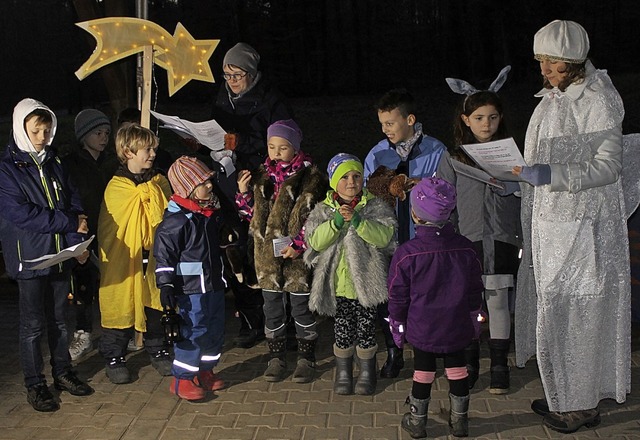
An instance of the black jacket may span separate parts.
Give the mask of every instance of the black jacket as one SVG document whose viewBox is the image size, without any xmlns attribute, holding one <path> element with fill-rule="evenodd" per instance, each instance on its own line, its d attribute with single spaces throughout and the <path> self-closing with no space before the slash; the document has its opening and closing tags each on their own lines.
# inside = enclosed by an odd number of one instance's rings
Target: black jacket
<svg viewBox="0 0 640 440">
<path fill-rule="evenodd" d="M 262 78 L 258 78 L 254 86 L 239 98 L 231 99 L 225 83 L 221 86 L 213 109 L 213 117 L 222 127 L 226 132 L 239 134 L 239 143 L 235 150 L 236 156 L 236 169 L 244 169 L 255 170 L 263 163 L 267 153 L 267 129 L 273 122 L 293 118 L 293 112 L 281 93 Z"/>
</svg>

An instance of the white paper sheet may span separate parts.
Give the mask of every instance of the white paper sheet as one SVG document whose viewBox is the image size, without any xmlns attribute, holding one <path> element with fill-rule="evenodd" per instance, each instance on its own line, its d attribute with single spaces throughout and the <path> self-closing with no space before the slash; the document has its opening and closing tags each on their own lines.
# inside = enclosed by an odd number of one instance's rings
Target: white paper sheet
<svg viewBox="0 0 640 440">
<path fill-rule="evenodd" d="M 92 235 L 90 238 L 83 242 L 64 249 L 56 254 L 50 254 L 31 260 L 25 260 L 25 263 L 39 263 L 34 266 L 27 268 L 31 270 L 40 270 L 57 264 L 65 261 L 71 258 L 77 257 L 83 254 L 93 240 L 95 236 Z"/>
<path fill-rule="evenodd" d="M 474 161 L 480 167 L 490 175 L 497 179 L 507 181 L 520 181 L 520 177 L 511 173 L 514 166 L 527 166 L 513 138 L 508 138 L 501 140 L 483 143 L 461 145 L 464 150 Z"/>
<path fill-rule="evenodd" d="M 182 119 L 176 116 L 165 115 L 154 111 L 150 111 L 151 114 L 164 124 L 159 127 L 168 129 L 173 131 L 183 138 L 190 136 L 203 145 L 214 151 L 224 150 L 224 136 L 226 133 L 224 130 L 214 119 L 201 122 L 193 122 Z"/>
</svg>

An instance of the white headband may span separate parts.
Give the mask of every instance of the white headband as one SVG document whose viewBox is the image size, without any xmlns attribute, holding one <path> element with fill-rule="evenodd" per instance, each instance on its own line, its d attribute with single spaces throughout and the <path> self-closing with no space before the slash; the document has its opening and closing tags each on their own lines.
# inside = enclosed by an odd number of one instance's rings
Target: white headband
<svg viewBox="0 0 640 440">
<path fill-rule="evenodd" d="M 481 91 L 476 88 L 466 81 L 454 78 L 446 78 L 445 80 L 453 92 L 469 96 Z M 491 84 L 487 90 L 495 93 L 499 91 L 506 81 L 508 72 L 511 70 L 511 66 L 508 65 L 502 69 L 496 79 Z"/>
</svg>

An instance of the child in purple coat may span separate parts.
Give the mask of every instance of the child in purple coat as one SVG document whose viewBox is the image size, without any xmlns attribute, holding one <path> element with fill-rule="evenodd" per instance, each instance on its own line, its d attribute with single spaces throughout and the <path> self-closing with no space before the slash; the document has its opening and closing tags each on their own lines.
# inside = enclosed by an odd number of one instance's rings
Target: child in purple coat
<svg viewBox="0 0 640 440">
<path fill-rule="evenodd" d="M 436 357 L 443 357 L 446 374 L 449 382 L 450 412 L 449 425 L 454 437 L 468 436 L 468 420 L 469 394 L 464 350 L 479 331 L 479 323 L 476 318 L 481 311 L 483 286 L 481 265 L 469 240 L 455 232 L 449 217 L 456 204 L 456 191 L 452 185 L 440 178 L 424 178 L 411 191 L 411 214 L 416 226 L 416 237 L 401 245 L 394 254 L 388 276 L 389 300 L 389 323 L 394 340 L 401 348 L 405 339 L 414 347 L 414 371 L 411 395 L 407 398 L 411 411 L 403 416 L 402 427 L 414 438 L 426 438 L 427 411 L 436 370 Z"/>
</svg>

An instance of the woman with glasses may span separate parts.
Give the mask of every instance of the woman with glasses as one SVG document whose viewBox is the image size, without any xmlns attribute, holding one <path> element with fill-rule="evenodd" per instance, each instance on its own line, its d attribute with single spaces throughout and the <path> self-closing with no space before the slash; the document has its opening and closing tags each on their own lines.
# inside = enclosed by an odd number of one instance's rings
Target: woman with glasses
<svg viewBox="0 0 640 440">
<path fill-rule="evenodd" d="M 225 151 L 212 153 L 214 169 L 218 171 L 217 182 L 219 187 L 233 203 L 237 189 L 237 171 L 227 176 L 217 162 L 224 156 L 230 157 L 234 160 L 236 169 L 254 171 L 263 163 L 267 155 L 267 129 L 274 121 L 293 119 L 293 113 L 283 95 L 266 80 L 258 69 L 260 56 L 253 47 L 245 43 L 238 43 L 225 54 L 223 61 L 223 76 L 225 83 L 220 89 L 213 108 L 213 117 L 222 127 L 228 133 L 225 137 Z M 263 300 L 260 290 L 255 289 L 231 276 L 229 282 L 234 293 L 236 310 L 241 322 L 239 335 L 233 340 L 237 347 L 250 348 L 257 342 L 264 339 L 264 327 Z M 246 243 L 248 227 L 245 227 L 240 241 Z"/>
</svg>

